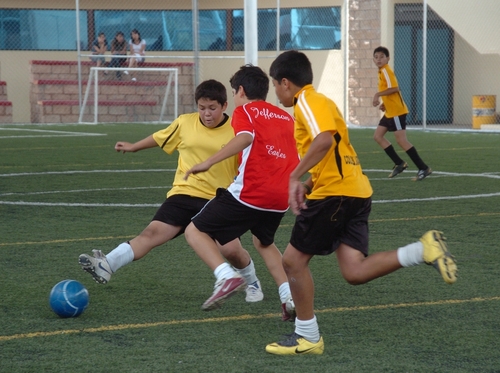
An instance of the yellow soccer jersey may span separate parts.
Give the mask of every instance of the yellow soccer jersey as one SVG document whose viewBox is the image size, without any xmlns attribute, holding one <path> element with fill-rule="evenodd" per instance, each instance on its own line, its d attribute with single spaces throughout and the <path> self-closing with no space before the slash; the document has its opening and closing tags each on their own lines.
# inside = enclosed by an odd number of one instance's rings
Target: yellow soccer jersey
<svg viewBox="0 0 500 373">
<path fill-rule="evenodd" d="M 384 115 L 388 118 L 391 118 L 405 114 L 409 112 L 407 107 L 402 97 L 401 92 L 397 92 L 389 95 L 381 96 L 383 102 L 386 110 Z M 378 88 L 379 92 L 383 91 L 390 88 L 398 87 L 398 83 L 395 75 L 391 68 L 387 64 L 379 69 L 378 76 Z"/>
<path fill-rule="evenodd" d="M 350 142 L 346 124 L 335 103 L 324 95 L 316 92 L 312 85 L 306 85 L 296 94 L 294 106 L 295 128 L 295 137 L 299 154 L 301 158 L 307 153 L 314 138 L 322 132 L 330 132 L 334 138 L 334 143 L 324 158 L 308 172 L 312 175 L 313 186 L 312 193 L 307 196 L 308 199 L 321 199 L 331 196 L 344 196 L 366 198 L 372 196 L 372 187 L 367 177 L 363 174 L 358 157 Z"/>
<path fill-rule="evenodd" d="M 204 161 L 225 146 L 234 136 L 234 131 L 230 123 L 230 119 L 226 114 L 224 123 L 216 128 L 208 128 L 203 125 L 197 112 L 189 114 L 180 115 L 170 126 L 153 134 L 153 138 L 166 153 L 172 154 L 176 149 L 179 153 L 178 162 L 172 189 L 167 193 L 167 197 L 177 194 L 181 194 L 210 199 L 214 197 L 217 188 L 227 188 L 233 180 L 237 173 L 237 157 L 235 156 L 227 159 L 212 166 L 209 171 L 190 175 L 187 180 L 183 180 L 186 171 L 190 169 L 195 165 Z"/>
</svg>

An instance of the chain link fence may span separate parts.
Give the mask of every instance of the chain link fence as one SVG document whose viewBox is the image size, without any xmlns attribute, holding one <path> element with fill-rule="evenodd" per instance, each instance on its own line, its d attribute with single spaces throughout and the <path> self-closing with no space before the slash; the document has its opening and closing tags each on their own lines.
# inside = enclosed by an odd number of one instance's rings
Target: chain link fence
<svg viewBox="0 0 500 373">
<path fill-rule="evenodd" d="M 100 3 L 94 0 L 77 0 L 63 9 L 51 0 L 42 0 L 27 7 L 13 0 L 7 0 L 0 13 L 0 102 L 11 102 L 11 122 L 64 122 L 93 121 L 97 106 L 99 121 L 139 121 L 172 120 L 175 115 L 194 110 L 193 88 L 201 81 L 214 78 L 229 86 L 229 78 L 245 61 L 245 14 L 242 1 L 211 2 L 173 0 L 168 3 L 150 0 L 139 3 L 129 1 Z M 300 49 L 310 57 L 315 74 L 314 85 L 338 104 L 350 124 L 375 127 L 381 114 L 370 105 L 377 88 L 377 69 L 372 60 L 373 49 L 381 44 L 391 50 L 391 62 L 409 110 L 408 123 L 412 126 L 431 128 L 494 128 L 497 123 L 496 97 L 500 89 L 498 69 L 500 65 L 499 49 L 494 38 L 499 9 L 494 0 L 426 0 L 413 2 L 393 0 L 321 0 L 305 3 L 294 0 L 260 1 L 256 12 L 258 63 L 266 72 L 277 54 L 284 50 Z M 87 88 L 87 82 L 92 67 L 108 69 L 98 71 L 98 89 L 93 88 L 88 96 L 89 108 L 81 108 Z M 144 56 L 139 56 L 133 65 L 130 44 L 133 29 L 139 32 L 139 44 L 145 44 Z M 170 77 L 169 68 L 178 69 L 177 81 L 168 83 Z M 167 91 L 166 85 L 178 84 L 178 90 Z M 267 100 L 277 102 L 272 89 Z M 99 42 L 99 33 L 105 36 L 105 43 Z M 118 48 L 125 42 L 125 52 Z M 121 32 L 124 40 L 116 41 Z"/>
</svg>

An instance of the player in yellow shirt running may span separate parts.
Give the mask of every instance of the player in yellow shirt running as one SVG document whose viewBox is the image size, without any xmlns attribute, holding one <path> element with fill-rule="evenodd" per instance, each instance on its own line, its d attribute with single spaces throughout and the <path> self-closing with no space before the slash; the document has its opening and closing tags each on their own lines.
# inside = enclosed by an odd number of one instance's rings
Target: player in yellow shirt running
<svg viewBox="0 0 500 373">
<path fill-rule="evenodd" d="M 395 271 L 400 268 L 425 263 L 434 265 L 447 283 L 454 283 L 456 279 L 456 265 L 446 246 L 442 233 L 434 230 L 425 233 L 418 241 L 392 251 L 378 252 L 368 256 L 368 219 L 371 209 L 372 188 L 367 177 L 363 174 L 359 160 L 349 138 L 347 126 L 334 102 L 314 89 L 311 63 L 304 53 L 292 50 L 280 54 L 271 65 L 270 72 L 277 97 L 285 107 L 294 107 L 295 137 L 301 161 L 291 174 L 289 181 L 289 204 L 296 218 L 289 243 L 283 255 L 283 263 L 289 282 L 296 311 L 295 330 L 281 341 L 267 345 L 266 352 L 279 355 L 323 354 L 324 346 L 314 311 L 314 285 L 308 262 L 316 255 L 328 255 L 335 252 L 342 276 L 351 284 L 362 284 Z M 301 179 L 307 172 L 311 176 L 302 184 Z"/>
</svg>

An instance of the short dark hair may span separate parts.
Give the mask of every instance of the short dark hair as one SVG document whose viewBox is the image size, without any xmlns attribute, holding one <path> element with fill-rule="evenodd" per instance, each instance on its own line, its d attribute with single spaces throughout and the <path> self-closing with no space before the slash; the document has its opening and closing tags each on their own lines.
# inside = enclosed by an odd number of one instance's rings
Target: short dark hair
<svg viewBox="0 0 500 373">
<path fill-rule="evenodd" d="M 269 78 L 265 72 L 260 67 L 247 64 L 248 65 L 241 66 L 239 70 L 231 77 L 229 81 L 232 88 L 236 91 L 238 90 L 240 86 L 244 89 L 246 97 L 251 100 L 266 100 L 269 89 Z"/>
<path fill-rule="evenodd" d="M 270 69 L 270 75 L 274 80 L 280 81 L 284 78 L 301 88 L 308 84 L 312 84 L 313 79 L 313 75 L 311 63 L 308 58 L 304 53 L 294 50 L 290 50 L 279 55 L 272 63 Z"/>
<path fill-rule="evenodd" d="M 204 81 L 198 85 L 195 91 L 195 101 L 197 104 L 199 100 L 203 98 L 210 100 L 214 100 L 221 104 L 222 106 L 227 103 L 227 93 L 226 88 L 223 84 L 216 80 L 213 79 Z"/>
<path fill-rule="evenodd" d="M 380 46 L 374 49 L 373 55 L 376 55 L 374 54 L 380 52 L 383 53 L 386 57 L 390 57 L 389 51 L 386 47 Z"/>
</svg>

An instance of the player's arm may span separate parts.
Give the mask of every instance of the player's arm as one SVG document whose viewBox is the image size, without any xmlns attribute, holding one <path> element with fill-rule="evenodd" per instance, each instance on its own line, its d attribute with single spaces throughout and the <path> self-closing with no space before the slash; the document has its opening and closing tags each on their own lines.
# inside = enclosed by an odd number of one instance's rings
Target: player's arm
<svg viewBox="0 0 500 373">
<path fill-rule="evenodd" d="M 154 140 L 153 135 L 151 135 L 135 143 L 123 142 L 117 142 L 115 145 L 115 150 L 118 152 L 124 152 L 122 153 L 131 152 L 136 152 L 145 149 L 152 148 L 158 146 L 157 142 Z"/>
<path fill-rule="evenodd" d="M 373 102 L 373 106 L 378 106 L 380 102 L 380 97 L 390 95 L 394 93 L 398 93 L 400 91 L 399 88 L 400 87 L 392 87 L 385 90 L 378 92 L 374 95 Z"/>
<path fill-rule="evenodd" d="M 190 174 L 208 171 L 213 165 L 222 161 L 239 153 L 253 142 L 253 136 L 248 133 L 240 133 L 232 139 L 220 150 L 212 156 L 205 161 L 192 167 L 192 168 L 187 171 L 184 177 L 186 181 Z"/>
<path fill-rule="evenodd" d="M 324 158 L 333 144 L 333 137 L 331 132 L 326 131 L 321 133 L 315 137 L 308 151 L 290 175 L 289 184 L 289 203 L 293 213 L 297 216 L 300 212 L 300 210 L 306 208 L 304 201 L 305 188 L 299 179 Z M 305 182 L 312 190 L 312 182 L 310 178 Z"/>
</svg>

